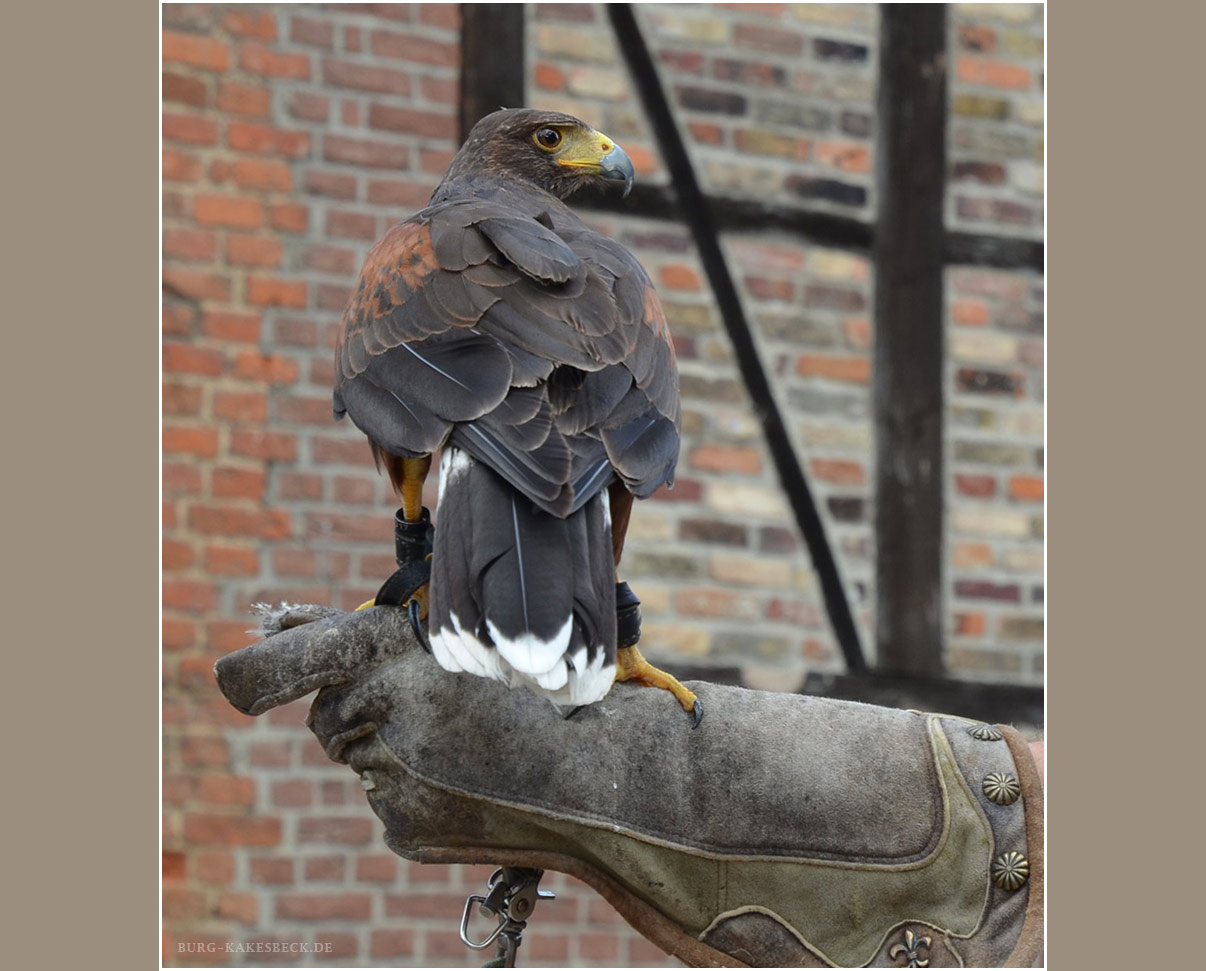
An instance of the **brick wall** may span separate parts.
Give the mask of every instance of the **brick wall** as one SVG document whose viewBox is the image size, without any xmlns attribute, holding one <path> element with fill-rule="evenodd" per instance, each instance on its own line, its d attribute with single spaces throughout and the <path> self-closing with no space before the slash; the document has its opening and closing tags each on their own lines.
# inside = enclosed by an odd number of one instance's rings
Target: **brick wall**
<svg viewBox="0 0 1206 971">
<path fill-rule="evenodd" d="M 330 421 L 331 350 L 340 313 L 365 252 L 387 226 L 425 203 L 455 149 L 460 35 L 456 5 L 167 5 L 163 6 L 163 388 L 164 962 L 170 965 L 271 963 L 267 956 L 223 952 L 226 942 L 329 942 L 330 954 L 291 957 L 294 964 L 472 966 L 482 959 L 459 944 L 454 927 L 464 895 L 483 886 L 489 868 L 418 866 L 389 855 L 353 774 L 330 763 L 302 724 L 307 701 L 254 720 L 236 714 L 214 690 L 214 659 L 249 642 L 254 600 L 314 600 L 355 607 L 392 571 L 391 520 L 396 503 L 353 427 Z M 636 508 L 624 572 L 644 602 L 646 650 L 654 659 L 738 667 L 749 685 L 791 689 L 811 670 L 843 670 L 812 567 L 779 485 L 696 253 L 684 229 L 645 217 L 591 215 L 590 221 L 637 252 L 661 290 L 683 373 L 684 445 L 676 489 Z M 869 5 L 642 4 L 637 11 L 707 191 L 874 219 L 876 7 Z M 956 676 L 1038 682 L 1042 671 L 1042 277 L 1034 273 L 952 268 L 948 273 L 948 660 Z M 874 618 L 873 445 L 870 422 L 872 269 L 866 257 L 779 234 L 729 234 L 721 240 L 746 304 L 759 351 L 816 495 L 867 647 Z M 951 12 L 950 226 L 1041 238 L 1041 7 L 955 4 Z M 650 183 L 668 179 L 599 5 L 528 5 L 529 103 L 577 113 L 620 140 Z M 529 965 L 670 964 L 583 885 L 556 875 L 557 904 L 543 905 L 522 956 Z M 217 953 L 181 953 L 180 945 L 210 943 Z"/>
</svg>

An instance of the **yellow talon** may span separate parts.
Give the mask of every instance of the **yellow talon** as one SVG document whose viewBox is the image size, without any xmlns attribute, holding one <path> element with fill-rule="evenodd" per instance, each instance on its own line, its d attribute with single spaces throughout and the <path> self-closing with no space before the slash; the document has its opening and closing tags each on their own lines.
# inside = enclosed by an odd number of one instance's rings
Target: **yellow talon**
<svg viewBox="0 0 1206 971">
<path fill-rule="evenodd" d="M 376 605 L 375 597 L 358 606 L 355 610 L 358 611 L 367 609 L 372 607 Z"/>
<path fill-rule="evenodd" d="M 642 655 L 637 647 L 620 648 L 617 652 L 617 666 L 616 681 L 633 681 L 647 686 L 660 688 L 670 691 L 686 712 L 691 713 L 697 710 L 697 696 L 684 686 L 673 676 L 651 665 Z"/>
</svg>

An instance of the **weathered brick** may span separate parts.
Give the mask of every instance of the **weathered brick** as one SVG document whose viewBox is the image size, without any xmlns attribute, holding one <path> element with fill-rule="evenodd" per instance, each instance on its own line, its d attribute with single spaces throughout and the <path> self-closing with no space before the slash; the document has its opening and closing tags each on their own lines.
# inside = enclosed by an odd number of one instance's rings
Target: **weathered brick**
<svg viewBox="0 0 1206 971">
<path fill-rule="evenodd" d="M 170 30 L 163 30 L 161 42 L 161 55 L 164 63 L 178 63 L 205 70 L 223 72 L 227 70 L 230 62 L 229 46 L 223 41 L 210 37 Z"/>
<path fill-rule="evenodd" d="M 269 89 L 265 87 L 223 80 L 219 85 L 217 103 L 220 110 L 234 114 L 263 118 L 267 117 L 269 113 L 271 95 Z"/>
<path fill-rule="evenodd" d="M 202 225 L 232 228 L 260 228 L 264 223 L 264 207 L 262 202 L 257 198 L 207 194 L 197 195 L 195 202 L 195 214 L 197 222 Z"/>
<path fill-rule="evenodd" d="M 203 108 L 208 104 L 208 88 L 206 83 L 203 79 L 164 70 L 161 81 L 161 94 L 163 102 L 171 102 Z"/>
<path fill-rule="evenodd" d="M 763 26 L 745 22 L 738 22 L 733 29 L 733 42 L 736 47 L 795 57 L 801 54 L 805 45 L 803 36 L 793 31 L 783 29 L 781 25 Z"/>
<path fill-rule="evenodd" d="M 164 148 L 162 152 L 162 176 L 165 181 L 189 182 L 199 180 L 202 170 L 202 164 L 197 157 L 175 149 Z"/>
<path fill-rule="evenodd" d="M 274 509 L 258 509 L 252 510 L 222 506 L 211 506 L 194 504 L 190 509 L 188 519 L 190 528 L 200 533 L 209 535 L 244 536 L 257 537 L 263 539 L 281 539 L 292 535 L 292 520 L 288 512 Z"/>
<path fill-rule="evenodd" d="M 675 88 L 676 95 L 681 106 L 686 109 L 730 115 L 741 115 L 746 113 L 748 106 L 748 98 L 729 92 L 687 85 L 680 85 Z"/>
<path fill-rule="evenodd" d="M 1026 476 L 1016 475 L 1009 478 L 1009 492 L 1012 499 L 1023 501 L 1042 502 L 1044 498 L 1044 479 L 1040 476 Z"/>
<path fill-rule="evenodd" d="M 217 455 L 219 440 L 217 429 L 193 426 L 170 426 L 163 428 L 162 439 L 162 447 L 165 454 L 188 454 L 198 458 L 211 458 Z"/>
<path fill-rule="evenodd" d="M 409 72 L 388 68 L 371 66 L 335 58 L 324 58 L 322 62 L 322 73 L 324 83 L 335 87 L 407 97 L 411 95 L 411 76 Z"/>
<path fill-rule="evenodd" d="M 392 131 L 429 138 L 455 139 L 457 132 L 457 123 L 454 117 L 444 112 L 435 112 L 395 106 L 375 102 L 370 105 L 368 124 L 370 128 L 381 130 Z"/>
<path fill-rule="evenodd" d="M 962 82 L 1006 89 L 1025 90 L 1031 87 L 1033 75 L 1030 70 L 1020 65 L 1004 61 L 967 55 L 959 58 L 956 63 L 955 77 Z"/>
<path fill-rule="evenodd" d="M 323 159 L 329 162 L 376 168 L 401 169 L 405 168 L 410 156 L 410 149 L 406 144 L 375 139 L 362 139 L 328 135 L 323 137 Z"/>
<path fill-rule="evenodd" d="M 303 308 L 307 306 L 307 285 L 304 280 L 292 281 L 274 277 L 249 276 L 247 280 L 247 299 L 250 304 L 261 306 L 279 306 L 295 308 Z"/>
<path fill-rule="evenodd" d="M 299 894 L 278 894 L 275 903 L 275 918 L 281 920 L 329 921 L 334 920 L 368 920 L 371 915 L 372 898 L 369 894 L 347 893 L 315 893 Z"/>
<path fill-rule="evenodd" d="M 266 487 L 266 474 L 260 469 L 218 468 L 213 471 L 211 487 L 215 498 L 245 498 L 258 500 L 263 497 Z"/>
<path fill-rule="evenodd" d="M 958 390 L 971 393 L 1010 395 L 1017 397 L 1025 393 L 1025 377 L 1018 373 L 1008 373 L 984 369 L 960 368 L 956 374 L 956 383 Z"/>
<path fill-rule="evenodd" d="M 309 80 L 311 76 L 311 64 L 309 55 L 285 53 L 258 43 L 246 42 L 239 47 L 239 68 L 247 73 L 280 79 Z"/>
<path fill-rule="evenodd" d="M 838 180 L 798 175 L 791 175 L 785 181 L 785 187 L 802 198 L 822 200 L 850 206 L 862 206 L 867 203 L 868 191 L 865 186 L 843 182 Z"/>
<path fill-rule="evenodd" d="M 212 262 L 216 255 L 217 247 L 217 238 L 214 233 L 196 229 L 164 228 L 162 248 L 164 256 L 190 262 Z"/>
<path fill-rule="evenodd" d="M 312 817 L 298 820 L 297 839 L 300 844 L 311 844 L 363 845 L 372 841 L 374 833 L 373 823 L 368 819 L 360 817 Z"/>
<path fill-rule="evenodd" d="M 199 116 L 165 112 L 162 117 L 162 136 L 165 142 L 178 142 L 208 146 L 217 144 L 218 136 L 218 124 L 211 119 Z"/>
<path fill-rule="evenodd" d="M 430 38 L 384 30 L 374 30 L 370 36 L 371 51 L 379 57 L 388 57 L 444 67 L 457 67 L 460 63 L 460 48 L 456 43 L 436 41 Z"/>
<path fill-rule="evenodd" d="M 233 150 L 258 154 L 274 154 L 293 159 L 305 158 L 310 154 L 312 142 L 310 132 L 285 129 L 242 121 L 230 121 L 227 126 L 227 144 Z"/>
<path fill-rule="evenodd" d="M 1021 511 L 1000 506 L 977 507 L 960 506 L 954 509 L 952 516 L 953 531 L 958 534 L 1016 538 L 1026 538 L 1031 535 L 1032 525 L 1029 515 Z"/>
<path fill-rule="evenodd" d="M 870 381 L 871 371 L 871 363 L 869 358 L 864 356 L 826 356 L 803 354 L 797 360 L 796 373 L 804 377 L 820 377 L 838 381 L 866 384 Z"/>
<path fill-rule="evenodd" d="M 984 599 L 996 601 L 1016 603 L 1020 601 L 1020 587 L 1015 583 L 997 583 L 981 580 L 957 580 L 954 585 L 956 597 L 968 599 Z"/>
</svg>

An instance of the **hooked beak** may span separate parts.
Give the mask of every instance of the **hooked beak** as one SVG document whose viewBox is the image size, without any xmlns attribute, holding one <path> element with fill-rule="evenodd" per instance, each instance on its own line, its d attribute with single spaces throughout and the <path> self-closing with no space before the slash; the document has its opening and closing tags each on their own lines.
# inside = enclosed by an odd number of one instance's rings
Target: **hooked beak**
<svg viewBox="0 0 1206 971">
<path fill-rule="evenodd" d="M 599 161 L 599 174 L 606 179 L 624 182 L 624 197 L 628 196 L 634 181 L 635 173 L 633 163 L 625 151 L 616 143 L 614 147 Z"/>
</svg>

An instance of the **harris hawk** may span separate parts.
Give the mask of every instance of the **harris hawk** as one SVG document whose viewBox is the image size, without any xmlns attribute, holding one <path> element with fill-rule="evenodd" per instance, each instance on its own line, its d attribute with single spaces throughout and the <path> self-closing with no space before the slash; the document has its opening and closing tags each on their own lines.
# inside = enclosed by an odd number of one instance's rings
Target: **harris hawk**
<svg viewBox="0 0 1206 971">
<path fill-rule="evenodd" d="M 422 489 L 435 452 L 440 454 L 438 504 L 428 587 L 414 596 L 426 613 L 429 648 L 440 666 L 530 687 L 562 705 L 581 706 L 602 700 L 617 679 L 670 689 L 698 724 L 703 712 L 693 692 L 646 662 L 634 645 L 617 648 L 617 570 L 633 500 L 672 482 L 680 444 L 681 412 L 675 354 L 660 301 L 643 267 L 623 245 L 588 228 L 563 201 L 582 186 L 623 184 L 626 195 L 634 176 L 632 161 L 613 140 L 566 113 L 506 108 L 485 117 L 474 126 L 426 208 L 392 227 L 368 254 L 341 325 L 335 357 L 335 418 L 347 415 L 366 436 L 402 499 L 399 516 L 412 525 L 423 520 Z"/>
</svg>

